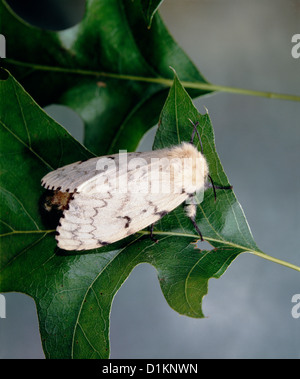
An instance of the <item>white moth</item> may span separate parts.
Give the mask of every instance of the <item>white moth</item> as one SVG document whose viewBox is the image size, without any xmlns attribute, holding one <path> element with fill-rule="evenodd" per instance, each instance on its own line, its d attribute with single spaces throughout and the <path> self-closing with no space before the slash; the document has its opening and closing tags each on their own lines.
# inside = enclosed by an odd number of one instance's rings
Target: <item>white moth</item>
<svg viewBox="0 0 300 379">
<path fill-rule="evenodd" d="M 203 154 L 191 143 L 184 142 L 180 145 L 148 152 L 121 153 L 77 162 L 60 168 L 47 174 L 42 180 L 42 186 L 55 191 L 52 203 L 57 205 L 63 212 L 56 230 L 56 238 L 59 248 L 66 250 L 85 250 L 98 248 L 117 241 L 137 232 L 154 223 L 185 201 L 193 199 L 194 194 L 206 190 L 209 176 L 207 162 Z M 187 208 L 187 216 L 191 218 L 198 233 L 202 237 L 195 221 L 196 211 L 196 203 L 191 201 Z"/>
</svg>

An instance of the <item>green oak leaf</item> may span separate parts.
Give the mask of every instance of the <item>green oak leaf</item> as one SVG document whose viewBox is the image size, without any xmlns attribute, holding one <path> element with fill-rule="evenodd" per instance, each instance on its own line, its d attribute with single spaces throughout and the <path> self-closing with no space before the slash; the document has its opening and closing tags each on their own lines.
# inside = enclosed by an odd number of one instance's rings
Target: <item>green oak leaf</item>
<svg viewBox="0 0 300 379">
<path fill-rule="evenodd" d="M 41 107 L 54 103 L 68 106 L 79 114 L 85 125 L 84 145 L 99 156 L 125 148 L 135 150 L 141 138 L 147 130 L 157 123 L 160 111 L 166 98 L 169 88 L 162 84 L 128 80 L 120 80 L 123 75 L 132 75 L 149 78 L 171 78 L 170 64 L 176 69 L 182 80 L 208 83 L 187 56 L 171 37 L 156 10 L 158 6 L 158 1 L 124 0 L 86 0 L 86 14 L 78 25 L 63 31 L 47 31 L 32 26 L 17 17 L 4 0 L 0 0 L 0 31 L 7 39 L 7 58 L 3 63 L 38 103 Z M 210 91 L 193 90 L 189 93 L 195 97 L 206 94 Z M 152 21 L 150 30 L 145 18 Z"/>
<path fill-rule="evenodd" d="M 11 75 L 1 69 L 0 92 L 0 152 L 1 156 L 0 203 L 1 224 L 0 245 L 0 292 L 16 291 L 28 294 L 35 300 L 38 314 L 43 349 L 47 358 L 109 358 L 109 328 L 111 304 L 118 290 L 135 266 L 141 263 L 149 263 L 156 268 L 162 291 L 169 305 L 178 313 L 195 318 L 203 318 L 202 299 L 207 293 L 209 278 L 219 278 L 238 254 L 244 251 L 258 251 L 241 208 L 232 191 L 219 190 L 216 203 L 211 190 L 206 191 L 203 202 L 198 205 L 197 222 L 206 240 L 213 245 L 214 250 L 200 250 L 196 245 L 199 238 L 190 220 L 186 217 L 182 205 L 155 225 L 155 233 L 158 243 L 152 241 L 147 230 L 141 231 L 128 238 L 103 248 L 84 252 L 65 252 L 57 249 L 53 230 L 46 227 L 40 203 L 44 191 L 40 184 L 41 178 L 49 171 L 63 165 L 94 156 L 91 152 L 72 138 L 66 130 L 49 117 Z M 160 117 L 160 123 L 153 148 L 169 146 L 190 138 L 192 127 L 188 119 L 199 122 L 199 130 L 212 176 L 217 184 L 229 184 L 216 153 L 212 128 L 208 114 L 200 115 L 193 105 L 191 99 L 175 75 L 174 83 L 170 91 Z"/>
<path fill-rule="evenodd" d="M 229 183 L 216 152 L 213 129 L 208 113 L 203 115 L 199 114 L 175 73 L 174 83 L 170 91 L 162 112 L 160 117 L 160 121 L 163 127 L 158 128 L 155 138 L 153 149 L 156 149 L 171 145 L 178 144 L 184 141 L 190 141 L 193 129 L 193 126 L 190 121 L 199 122 L 199 132 L 203 147 L 203 152 L 209 163 L 209 170 L 215 184 L 228 187 Z M 223 243 L 235 249 L 240 249 L 258 250 L 253 238 L 241 207 L 234 195 L 233 191 L 223 190 L 217 190 L 217 199 L 216 203 L 212 190 L 205 191 L 205 199 L 202 203 L 198 204 L 197 217 L 198 225 L 206 240 L 216 247 L 221 247 Z M 190 222 L 190 229 L 193 230 L 193 226 Z M 200 151 L 200 142 L 198 141 L 198 148 Z M 181 212 L 178 208 L 175 212 Z M 167 216 L 162 220 L 167 220 Z"/>
</svg>

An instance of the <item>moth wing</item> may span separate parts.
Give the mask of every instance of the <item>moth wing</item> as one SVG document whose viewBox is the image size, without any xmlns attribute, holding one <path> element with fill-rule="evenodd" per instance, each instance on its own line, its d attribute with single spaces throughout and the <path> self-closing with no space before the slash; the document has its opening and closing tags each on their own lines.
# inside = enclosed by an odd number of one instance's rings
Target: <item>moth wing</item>
<svg viewBox="0 0 300 379">
<path fill-rule="evenodd" d="M 145 168 L 148 172 L 151 167 L 152 172 L 156 173 L 165 171 L 169 168 L 169 164 L 173 149 L 164 149 L 141 153 L 138 152 L 112 155 L 92 158 L 84 162 L 80 161 L 67 165 L 50 172 L 42 178 L 41 183 L 43 187 L 52 190 L 59 190 L 62 192 L 84 192 L 89 193 L 93 191 L 95 192 L 99 189 L 95 185 L 106 183 L 111 184 L 116 177 L 122 177 L 128 174 L 141 176 Z M 155 185 L 155 180 L 157 185 L 157 179 L 150 179 Z M 168 162 L 160 162 L 165 159 Z M 181 170 L 176 168 L 177 173 Z M 141 167 L 136 169 L 136 165 Z M 176 185 L 176 177 L 174 183 Z"/>
<path fill-rule="evenodd" d="M 182 174 L 182 168 L 180 164 L 170 169 L 170 160 L 168 156 L 172 149 L 163 149 L 144 153 L 134 153 L 126 154 L 127 161 L 123 161 L 125 155 L 119 154 L 107 157 L 93 158 L 86 162 L 71 164 L 46 175 L 43 179 L 44 185 L 49 185 L 55 189 L 59 187 L 61 192 L 66 191 L 75 192 L 70 201 L 67 208 L 64 212 L 57 230 L 58 234 L 56 238 L 60 248 L 67 250 L 85 250 L 97 248 L 120 240 L 146 227 L 155 222 L 187 199 L 188 195 L 184 187 L 184 183 L 178 179 Z M 111 163 L 115 162 L 111 169 L 100 170 L 105 162 Z"/>
<path fill-rule="evenodd" d="M 69 204 L 69 208 L 65 211 L 57 229 L 57 236 L 58 246 L 65 250 L 85 250 L 98 248 L 122 239 L 141 230 L 155 222 L 182 203 L 187 198 L 186 194 L 146 194 L 139 194 L 117 193 L 113 194 L 107 193 L 89 195 L 76 193 L 73 197 Z"/>
<path fill-rule="evenodd" d="M 43 177 L 41 181 L 42 186 L 51 190 L 56 190 L 58 189 L 62 192 L 73 192 L 80 191 L 82 186 L 91 181 L 95 180 L 105 174 L 107 178 L 111 175 L 115 175 L 116 170 L 122 162 L 120 164 L 121 154 L 116 154 L 112 155 L 92 158 L 86 161 L 79 161 L 62 167 L 50 172 Z M 140 153 L 130 153 L 128 156 L 135 157 Z"/>
</svg>

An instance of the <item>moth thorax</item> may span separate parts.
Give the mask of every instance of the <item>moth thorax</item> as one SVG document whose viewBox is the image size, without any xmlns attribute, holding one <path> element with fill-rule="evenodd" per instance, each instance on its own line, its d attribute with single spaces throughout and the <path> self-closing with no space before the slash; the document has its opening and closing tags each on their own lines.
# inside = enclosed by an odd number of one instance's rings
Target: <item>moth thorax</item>
<svg viewBox="0 0 300 379">
<path fill-rule="evenodd" d="M 201 154 L 194 145 L 188 143 L 184 143 L 177 147 L 171 148 L 168 155 L 171 162 L 178 161 L 173 167 L 173 171 L 174 181 L 178 186 L 182 185 L 182 188 L 185 192 L 190 193 L 198 192 L 204 189 L 204 186 L 207 178 L 208 172 L 208 167 L 207 162 L 203 154 Z"/>
</svg>

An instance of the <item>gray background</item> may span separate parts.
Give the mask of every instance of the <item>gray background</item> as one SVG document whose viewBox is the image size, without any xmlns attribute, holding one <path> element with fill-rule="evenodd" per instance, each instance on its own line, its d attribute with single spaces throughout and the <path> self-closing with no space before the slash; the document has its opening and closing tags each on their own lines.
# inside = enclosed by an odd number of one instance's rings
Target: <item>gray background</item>
<svg viewBox="0 0 300 379">
<path fill-rule="evenodd" d="M 209 291 L 202 304 L 206 319 L 194 319 L 179 315 L 168 306 L 161 292 L 154 268 L 146 264 L 137 266 L 117 294 L 113 303 L 111 315 L 111 358 L 300 358 L 300 318 L 294 319 L 291 314 L 293 294 L 300 293 L 300 273 L 246 253 L 238 257 L 220 279 L 209 280 Z M 204 106 L 208 108 L 215 131 L 217 149 L 226 172 L 245 213 L 258 246 L 267 254 L 300 265 L 299 238 L 299 171 L 300 103 L 231 94 L 222 93 L 194 100 L 200 112 L 204 113 Z M 282 0 L 165 0 L 161 8 L 161 14 L 174 38 L 187 53 L 205 77 L 214 84 L 300 95 L 300 59 L 294 59 L 291 55 L 291 36 L 300 32 L 300 0 Z M 6 293 L 7 319 L 0 319 L 0 357 L 5 358 L 43 358 L 34 301 L 25 294 Z M 80 126 L 74 130 L 78 117 L 64 108 L 51 106 L 47 111 L 79 138 L 83 135 Z M 143 150 L 151 148 L 154 134 L 152 129 L 139 147 Z"/>
</svg>

